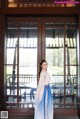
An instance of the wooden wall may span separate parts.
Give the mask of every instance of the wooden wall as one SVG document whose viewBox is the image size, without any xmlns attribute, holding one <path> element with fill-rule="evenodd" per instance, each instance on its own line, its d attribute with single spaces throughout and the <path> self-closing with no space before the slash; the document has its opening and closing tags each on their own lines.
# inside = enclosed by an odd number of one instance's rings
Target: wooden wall
<svg viewBox="0 0 80 119">
<path fill-rule="evenodd" d="M 5 16 L 4 15 L 0 15 L 0 108 L 3 109 L 4 109 L 4 47 L 5 33 Z"/>
</svg>

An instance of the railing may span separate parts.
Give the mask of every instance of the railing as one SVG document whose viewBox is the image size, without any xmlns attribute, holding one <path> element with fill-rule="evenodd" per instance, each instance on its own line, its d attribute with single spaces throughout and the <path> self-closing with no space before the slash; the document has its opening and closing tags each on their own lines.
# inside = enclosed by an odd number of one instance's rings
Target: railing
<svg viewBox="0 0 80 119">
<path fill-rule="evenodd" d="M 7 96 L 6 103 L 9 108 L 10 105 L 10 108 L 17 107 L 17 102 L 18 104 L 18 106 L 21 108 L 30 108 L 34 107 L 34 102 L 35 96 L 37 85 L 36 75 L 24 75 L 20 74 L 19 77 L 19 82 L 17 82 L 17 75 L 15 75 L 15 81 L 12 80 L 12 76 L 8 75 L 7 78 Z M 54 82 L 50 84 L 52 97 L 53 97 L 54 102 L 55 106 L 57 103 L 60 104 L 64 104 L 62 103 L 64 99 L 64 84 L 63 84 L 61 79 L 61 84 L 57 82 L 56 83 Z M 74 90 L 76 90 L 77 86 L 76 88 L 76 85 L 67 85 L 66 83 L 66 87 L 65 87 L 67 92 L 65 94 L 65 98 L 67 99 L 71 98 L 69 99 L 73 101 L 71 101 L 74 105 L 75 103 L 76 93 L 75 95 Z M 54 78 L 56 82 L 57 79 L 55 79 L 57 77 L 55 76 L 52 77 Z M 61 77 L 57 76 L 58 79 L 60 78 Z M 58 103 L 57 101 L 58 99 Z"/>
<path fill-rule="evenodd" d="M 35 95 L 33 92 L 34 88 L 36 92 L 37 83 L 36 79 L 36 75 L 30 75 L 20 74 L 19 77 L 19 81 L 18 83 L 17 79 L 18 81 L 17 76 L 16 74 L 14 79 L 13 76 L 14 75 L 7 75 L 7 83 L 6 81 L 7 87 L 7 96 L 5 97 L 7 97 L 6 101 L 7 107 L 13 108 L 11 107 L 17 107 L 18 102 L 19 104 L 19 108 L 21 106 L 22 107 L 29 108 L 31 104 L 31 107 L 33 107 L 33 103 L 32 100 L 34 99 L 34 95 Z"/>
</svg>

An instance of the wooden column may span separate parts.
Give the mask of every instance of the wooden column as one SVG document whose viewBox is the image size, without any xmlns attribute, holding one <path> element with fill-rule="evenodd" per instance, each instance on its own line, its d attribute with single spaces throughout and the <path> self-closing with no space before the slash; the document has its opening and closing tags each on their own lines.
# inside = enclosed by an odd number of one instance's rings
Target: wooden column
<svg viewBox="0 0 80 119">
<path fill-rule="evenodd" d="M 4 102 L 4 47 L 5 33 L 5 16 L 4 15 L 0 15 L 0 109 L 3 110 L 4 108 L 5 103 Z"/>
<path fill-rule="evenodd" d="M 78 114 L 80 117 L 80 15 L 79 13 L 78 21 L 79 25 L 78 30 L 78 40 L 79 38 L 78 43 L 78 48 L 79 46 L 78 51 L 79 52 L 78 55 L 79 56 L 78 59 L 79 66 L 78 69 Z"/>
</svg>

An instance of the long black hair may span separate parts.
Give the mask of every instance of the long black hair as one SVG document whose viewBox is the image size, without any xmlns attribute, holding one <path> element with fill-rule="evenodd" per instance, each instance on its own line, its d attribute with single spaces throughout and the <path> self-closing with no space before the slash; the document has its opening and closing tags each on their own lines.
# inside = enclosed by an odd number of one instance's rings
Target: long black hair
<svg viewBox="0 0 80 119">
<path fill-rule="evenodd" d="M 40 75 L 40 74 L 42 70 L 42 65 L 44 62 L 48 62 L 46 60 L 42 60 L 40 63 L 39 68 L 39 77 Z"/>
</svg>

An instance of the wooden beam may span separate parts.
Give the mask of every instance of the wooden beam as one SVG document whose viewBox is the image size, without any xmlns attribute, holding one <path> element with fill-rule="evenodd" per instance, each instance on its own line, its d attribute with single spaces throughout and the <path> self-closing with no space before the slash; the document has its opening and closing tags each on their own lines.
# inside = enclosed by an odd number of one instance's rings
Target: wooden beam
<svg viewBox="0 0 80 119">
<path fill-rule="evenodd" d="M 1 8 L 0 10 L 0 14 L 14 15 L 20 14 L 24 15 L 27 14 L 25 15 L 34 14 L 40 15 L 41 13 L 42 15 L 47 14 L 51 15 L 56 14 L 57 15 L 62 14 L 66 14 L 64 15 L 69 14 L 71 14 L 69 15 L 74 14 L 75 15 L 76 14 L 80 14 L 80 7 L 71 7 L 73 8 L 69 7 L 71 8 L 65 7 L 67 8 L 63 7 L 64 8 L 60 7 L 56 7 L 52 8 L 50 7 L 46 7 L 38 8 L 40 7 L 32 8 L 34 7 L 31 7 L 27 8 L 4 8 L 6 9 Z"/>
<path fill-rule="evenodd" d="M 65 116 L 77 116 L 77 109 L 54 109 L 54 117 Z M 9 115 L 9 116 L 12 115 L 34 115 L 34 108 L 28 109 L 30 108 L 25 108 L 27 109 L 8 109 Z"/>
</svg>

